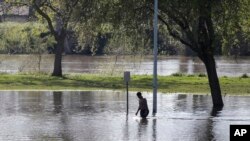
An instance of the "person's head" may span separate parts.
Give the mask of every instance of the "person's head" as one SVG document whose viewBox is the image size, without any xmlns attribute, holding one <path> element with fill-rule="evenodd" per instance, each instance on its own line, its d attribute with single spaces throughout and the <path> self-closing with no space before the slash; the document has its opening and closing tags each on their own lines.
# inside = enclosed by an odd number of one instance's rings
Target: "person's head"
<svg viewBox="0 0 250 141">
<path fill-rule="evenodd" d="M 137 96 L 139 99 L 143 98 L 141 92 L 137 92 Z"/>
</svg>

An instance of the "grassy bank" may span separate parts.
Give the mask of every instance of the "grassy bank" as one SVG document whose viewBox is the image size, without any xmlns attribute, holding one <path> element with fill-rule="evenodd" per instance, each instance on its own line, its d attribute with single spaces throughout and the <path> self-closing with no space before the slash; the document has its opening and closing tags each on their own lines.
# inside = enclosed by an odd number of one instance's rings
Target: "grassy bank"
<svg viewBox="0 0 250 141">
<path fill-rule="evenodd" d="M 93 90 L 102 89 L 121 90 L 125 89 L 124 83 L 122 77 L 107 76 L 93 75 L 88 74 L 78 75 L 66 75 L 62 78 L 54 77 L 47 75 L 40 74 L 36 75 L 32 74 L 16 74 L 12 75 L 8 74 L 0 74 L 0 90 Z M 210 92 L 208 84 L 207 77 L 201 76 L 158 76 L 159 83 L 159 90 L 157 91 L 163 92 L 176 93 L 180 92 L 187 93 L 204 93 L 206 94 Z M 220 80 L 223 95 L 224 94 L 242 95 L 249 94 L 250 96 L 250 78 L 232 77 L 221 77 Z M 152 76 L 142 75 L 131 76 L 130 90 L 137 91 L 152 91 Z"/>
</svg>

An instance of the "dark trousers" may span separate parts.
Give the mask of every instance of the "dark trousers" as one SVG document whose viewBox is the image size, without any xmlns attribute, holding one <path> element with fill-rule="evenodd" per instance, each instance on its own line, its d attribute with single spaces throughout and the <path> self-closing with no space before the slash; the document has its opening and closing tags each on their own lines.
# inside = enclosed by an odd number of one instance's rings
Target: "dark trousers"
<svg viewBox="0 0 250 141">
<path fill-rule="evenodd" d="M 149 110 L 142 110 L 140 111 L 140 115 L 142 118 L 146 118 L 148 116 L 149 112 Z"/>
</svg>

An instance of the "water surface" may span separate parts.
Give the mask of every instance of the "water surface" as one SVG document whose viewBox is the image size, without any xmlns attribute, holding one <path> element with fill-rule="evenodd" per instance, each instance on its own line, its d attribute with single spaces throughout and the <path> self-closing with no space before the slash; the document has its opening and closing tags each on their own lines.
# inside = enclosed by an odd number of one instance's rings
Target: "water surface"
<svg viewBox="0 0 250 141">
<path fill-rule="evenodd" d="M 143 96 L 147 98 L 150 109 L 150 115 L 145 121 L 134 115 L 137 109 L 138 103 L 135 93 L 130 93 L 129 98 L 130 102 L 129 107 L 129 115 L 126 117 L 126 97 L 125 92 L 105 91 L 63 92 L 35 92 L 1 91 L 0 98 L 0 140 L 5 141 L 39 140 L 58 141 L 115 141 L 113 140 L 128 141 L 138 140 L 145 141 L 172 141 L 176 140 L 187 141 L 215 140 L 222 141 L 229 141 L 229 124 L 250 124 L 250 97 L 238 96 L 229 96 L 223 97 L 226 106 L 221 110 L 213 110 L 211 102 L 211 97 L 208 95 L 158 94 L 158 113 L 153 117 L 151 111 L 152 103 L 152 94 L 144 92 Z"/>
<path fill-rule="evenodd" d="M 63 55 L 62 68 L 64 73 L 92 73 L 113 75 L 114 74 L 123 75 L 123 71 L 131 71 L 132 74 L 153 74 L 153 56 L 91 56 L 69 55 Z M 11 73 L 20 72 L 35 71 L 52 72 L 53 68 L 53 55 L 43 55 L 40 61 L 38 55 L 0 55 L 0 72 L 6 72 Z M 204 64 L 196 57 L 174 56 L 167 57 L 165 56 L 158 56 L 158 75 L 170 75 L 174 73 L 196 74 L 203 73 L 207 73 Z M 230 57 L 216 57 L 216 61 L 217 71 L 219 76 L 240 76 L 243 74 L 250 74 L 250 58 L 248 57 L 228 58 Z"/>
</svg>

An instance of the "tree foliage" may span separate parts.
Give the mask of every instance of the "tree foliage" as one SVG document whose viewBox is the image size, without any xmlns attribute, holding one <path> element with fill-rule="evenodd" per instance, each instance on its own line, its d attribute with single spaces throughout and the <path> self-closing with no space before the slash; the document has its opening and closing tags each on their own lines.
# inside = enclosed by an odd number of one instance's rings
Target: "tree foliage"
<svg viewBox="0 0 250 141">
<path fill-rule="evenodd" d="M 220 40 L 222 48 L 222 53 L 225 55 L 249 55 L 250 53 L 250 43 L 249 45 L 250 39 L 250 28 L 249 30 L 250 22 L 250 2 L 247 0 L 238 1 L 236 2 L 223 0 L 214 12 L 215 20 L 214 19 L 216 32 Z M 216 14 L 219 13 L 221 14 Z"/>
<path fill-rule="evenodd" d="M 40 37 L 40 34 L 47 31 L 46 27 L 43 24 L 39 23 L 25 23 L 21 24 L 9 22 L 5 23 L 1 23 L 0 26 L 0 45 L 1 53 L 7 53 L 11 54 L 16 53 L 39 53 L 46 52 L 47 48 L 48 47 L 53 46 L 54 42 L 55 43 L 54 39 L 50 36 L 43 38 Z"/>
<path fill-rule="evenodd" d="M 77 52 L 88 49 L 93 54 L 101 48 L 104 48 L 105 52 L 117 52 L 126 54 L 131 53 L 152 53 L 152 40 L 150 31 L 152 31 L 153 23 L 153 0 L 143 0 L 139 1 L 131 0 L 49 0 L 5 0 L 6 4 L 5 10 L 10 4 L 18 6 L 25 5 L 30 5 L 34 8 L 38 7 L 42 11 L 49 17 L 43 18 L 41 14 L 36 14 L 37 19 L 46 23 L 48 18 L 52 21 L 49 27 L 53 34 L 54 34 L 53 30 L 57 31 L 60 27 L 74 31 L 77 38 L 78 45 L 76 51 Z M 239 1 L 233 0 L 211 0 L 211 16 L 212 26 L 214 31 L 213 44 L 212 50 L 217 54 L 225 54 L 230 55 L 234 54 L 245 55 L 249 52 L 249 43 L 250 39 L 249 28 L 250 22 L 249 17 L 249 0 L 243 0 Z M 165 0 L 159 0 L 159 14 L 162 19 L 159 24 L 160 34 L 164 42 L 169 46 L 175 46 L 182 47 L 178 42 L 179 41 L 189 46 L 191 40 L 196 41 L 198 36 L 196 30 L 198 26 L 198 21 L 192 19 L 197 19 L 200 13 L 199 8 L 209 2 L 205 0 L 179 0 L 175 1 Z M 108 40 L 106 47 L 101 47 L 98 45 L 100 37 Z M 190 39 L 191 36 L 186 36 L 192 34 L 193 39 Z M 163 53 L 164 49 L 165 45 L 163 45 Z M 164 24 L 165 21 L 168 25 Z M 174 41 L 172 37 L 176 39 Z"/>
</svg>

